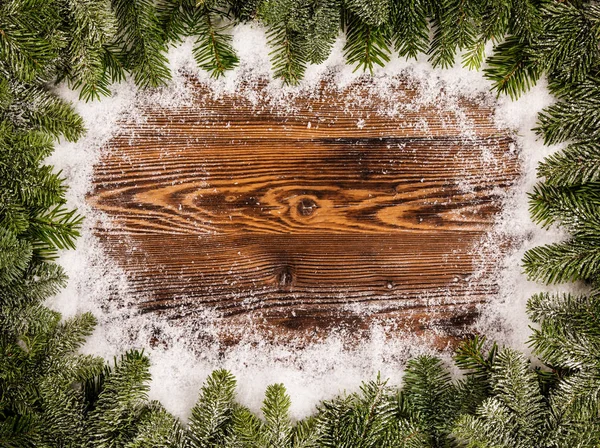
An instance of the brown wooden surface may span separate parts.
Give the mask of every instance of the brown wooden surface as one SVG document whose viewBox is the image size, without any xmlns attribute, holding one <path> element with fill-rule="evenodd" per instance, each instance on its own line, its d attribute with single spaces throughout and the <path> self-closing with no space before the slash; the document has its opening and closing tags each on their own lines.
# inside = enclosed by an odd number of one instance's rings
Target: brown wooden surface
<svg viewBox="0 0 600 448">
<path fill-rule="evenodd" d="M 139 306 L 185 324 L 207 309 L 223 329 L 223 341 L 236 342 L 251 326 L 269 338 L 319 337 L 341 327 L 357 333 L 375 322 L 384 322 L 391 332 L 408 329 L 418 334 L 431 333 L 440 345 L 461 334 L 475 315 L 477 304 L 493 299 L 498 289 L 489 275 L 494 263 L 473 255 L 480 240 L 489 231 L 500 206 L 499 196 L 518 178 L 518 156 L 509 150 L 510 136 L 494 127 L 492 107 L 461 98 L 459 111 L 426 105 L 405 107 L 396 118 L 380 113 L 381 105 L 394 99 L 409 102 L 419 94 L 410 82 L 399 82 L 390 98 L 374 99 L 364 84 L 355 84 L 340 92 L 321 87 L 320 93 L 294 98 L 292 112 L 284 113 L 265 100 L 252 104 L 239 95 L 214 99 L 198 84 L 194 104 L 169 110 L 146 107 L 143 122 L 130 123 L 109 143 L 107 153 L 95 170 L 95 188 L 88 201 L 113 219 L 109 228 L 97 228 L 107 250 L 130 275 L 132 290 L 139 295 Z M 468 139 L 461 127 L 465 120 L 473 123 Z"/>
</svg>

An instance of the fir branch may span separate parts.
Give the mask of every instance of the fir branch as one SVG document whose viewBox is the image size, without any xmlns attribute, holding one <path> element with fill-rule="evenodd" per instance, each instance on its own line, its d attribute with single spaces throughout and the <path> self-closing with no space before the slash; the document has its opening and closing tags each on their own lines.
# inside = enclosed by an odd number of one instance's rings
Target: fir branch
<svg viewBox="0 0 600 448">
<path fill-rule="evenodd" d="M 513 447 L 544 446 L 544 426 L 548 416 L 548 409 L 541 394 L 536 374 L 530 369 L 527 360 L 520 354 L 513 350 L 505 349 L 497 354 L 492 372 L 493 397 L 486 400 L 479 408 L 475 416 L 469 415 L 461 417 L 458 421 L 453 431 L 454 436 L 461 440 L 466 447 Z"/>
<path fill-rule="evenodd" d="M 554 77 L 562 78 L 571 82 L 583 82 L 589 74 L 598 67 L 598 62 L 600 58 L 600 8 L 595 5 L 577 6 L 569 2 L 545 2 L 543 10 L 544 16 L 544 29 L 542 35 L 536 41 L 535 49 L 536 61 L 546 71 Z"/>
<path fill-rule="evenodd" d="M 9 283 L 3 283 L 0 289 L 0 301 L 3 305 L 10 306 L 16 309 L 23 309 L 30 306 L 37 306 L 47 298 L 55 294 L 66 285 L 66 275 L 61 267 L 53 263 L 28 261 L 25 271 L 16 280 Z M 7 312 L 4 317 L 11 317 Z"/>
<path fill-rule="evenodd" d="M 591 442 L 598 442 L 600 438 L 598 434 L 593 435 L 586 431 L 585 426 L 590 426 L 597 431 L 600 427 L 598 420 L 598 410 L 600 406 L 600 373 L 597 368 L 577 372 L 567 377 L 562 381 L 551 398 L 554 412 L 559 415 L 557 432 L 563 437 L 574 438 L 573 429 L 577 428 L 578 435 L 577 439 L 587 439 Z"/>
<path fill-rule="evenodd" d="M 493 399 L 489 399 L 483 403 L 477 411 L 477 415 L 463 415 L 457 422 L 453 431 L 453 435 L 458 441 L 460 446 L 468 448 L 511 448 L 515 446 L 522 446 L 513 441 L 511 435 L 508 431 L 511 426 L 511 418 L 510 411 L 501 403 L 497 400 Z"/>
<path fill-rule="evenodd" d="M 492 370 L 498 350 L 498 345 L 494 342 L 491 346 L 487 354 L 484 353 L 484 348 L 486 345 L 486 338 L 477 336 L 464 342 L 457 348 L 454 358 L 456 364 L 466 375 L 471 376 L 483 381 L 488 380 Z"/>
<path fill-rule="evenodd" d="M 529 193 L 530 201 L 530 213 L 533 221 L 546 228 L 557 221 L 578 239 L 586 239 L 592 244 L 600 244 L 600 183 L 590 183 L 582 186 L 561 187 L 553 185 L 539 184 L 535 186 L 533 192 Z"/>
<path fill-rule="evenodd" d="M 173 43 L 177 43 L 181 42 L 183 37 L 191 35 L 191 30 L 196 12 L 196 2 L 193 0 L 160 0 L 157 4 L 157 16 L 166 42 Z"/>
<path fill-rule="evenodd" d="M 217 78 L 225 74 L 226 71 L 233 69 L 237 65 L 239 61 L 231 45 L 231 36 L 225 32 L 231 28 L 229 24 L 223 23 L 222 16 L 218 11 L 205 6 L 198 11 L 194 18 L 193 34 L 199 35 L 194 45 L 193 54 L 195 59 L 200 68 L 209 72 L 211 76 Z"/>
<path fill-rule="evenodd" d="M 281 78 L 286 85 L 297 85 L 304 75 L 306 68 L 306 60 L 304 54 L 305 44 L 297 33 L 285 26 L 271 27 L 267 35 L 269 44 L 273 49 L 270 53 L 275 78 Z"/>
<path fill-rule="evenodd" d="M 127 443 L 126 448 L 144 448 L 153 447 L 184 448 L 188 447 L 185 432 L 179 421 L 166 411 L 160 404 L 152 402 L 150 406 L 150 412 L 141 419 L 135 438 L 131 442 Z"/>
<path fill-rule="evenodd" d="M 324 62 L 330 53 L 336 38 L 339 34 L 341 22 L 341 9 L 340 0 L 312 0 L 308 5 L 308 10 L 303 22 L 299 28 L 304 36 L 304 47 L 303 52 L 308 63 L 318 64 Z"/>
<path fill-rule="evenodd" d="M 580 308 L 585 308 L 589 297 L 583 296 L 574 296 L 567 294 L 556 295 L 548 293 L 540 293 L 532 295 L 527 304 L 527 314 L 534 323 L 541 323 L 546 320 L 559 319 L 565 319 L 569 320 L 572 312 L 577 313 Z"/>
<path fill-rule="evenodd" d="M 31 245 L 27 242 L 18 239 L 15 234 L 4 228 L 0 227 L 0 287 L 4 286 L 20 278 L 29 265 L 33 253 Z"/>
<path fill-rule="evenodd" d="M 510 21 L 512 5 L 512 0 L 507 0 L 491 1 L 487 0 L 479 3 L 479 9 L 475 17 L 475 20 L 478 26 L 478 38 L 470 45 L 465 48 L 467 50 L 463 56 L 463 66 L 473 69 L 479 70 L 485 58 L 484 52 L 486 43 L 490 41 L 497 42 L 501 42 L 507 33 L 510 25 Z"/>
<path fill-rule="evenodd" d="M 0 324 L 9 332 L 3 336 L 11 343 L 15 343 L 15 339 L 18 341 L 30 335 L 40 334 L 44 335 L 52 332 L 55 327 L 55 321 L 58 321 L 60 317 L 57 313 L 38 303 L 32 303 L 25 297 L 15 297 L 11 294 L 10 301 L 2 306 L 0 317 Z M 2 298 L 6 297 L 5 293 Z"/>
<path fill-rule="evenodd" d="M 302 78 L 306 69 L 307 60 L 305 39 L 299 29 L 306 19 L 307 8 L 301 8 L 297 0 L 276 0 L 272 2 L 265 2 L 259 12 L 260 19 L 268 26 L 267 36 L 268 44 L 272 49 L 270 53 L 275 78 L 281 78 L 286 85 L 296 85 Z"/>
<path fill-rule="evenodd" d="M 392 7 L 392 3 L 391 0 L 344 0 L 344 6 L 349 11 L 361 22 L 368 27 L 377 28 L 388 23 Z"/>
<path fill-rule="evenodd" d="M 545 177 L 545 182 L 547 185 L 562 186 L 568 187 L 589 182 L 596 182 L 600 181 L 600 139 L 577 142 L 571 144 L 562 150 L 558 151 L 547 157 L 538 165 L 538 177 Z"/>
<path fill-rule="evenodd" d="M 285 388 L 282 384 L 275 384 L 267 387 L 265 395 L 265 399 L 261 408 L 265 421 L 263 428 L 261 437 L 262 441 L 261 445 L 276 448 L 286 448 L 290 445 L 292 438 L 292 424 L 289 415 L 289 409 L 291 405 L 291 401 L 289 395 L 287 395 Z"/>
<path fill-rule="evenodd" d="M 39 436 L 39 426 L 34 415 L 30 414 L 24 415 L 10 415 L 0 420 L 0 442 L 4 448 L 35 448 L 41 442 Z"/>
<path fill-rule="evenodd" d="M 31 169 L 23 172 L 18 178 L 19 184 L 13 183 L 13 191 L 17 200 L 26 207 L 50 207 L 55 204 L 61 202 L 64 195 L 65 189 L 60 173 L 53 173 L 51 166 L 43 166 L 39 167 L 31 167 Z"/>
<path fill-rule="evenodd" d="M 449 372 L 438 358 L 426 356 L 421 356 L 408 361 L 403 380 L 404 384 L 403 393 L 413 413 L 417 413 L 419 418 L 423 423 L 434 444 L 441 445 L 448 436 L 460 405 L 457 400 L 457 391 L 451 380 Z"/>
<path fill-rule="evenodd" d="M 384 448 L 393 448 L 397 447 L 408 448 L 428 448 L 432 446 L 432 442 L 421 426 L 411 421 L 400 419 L 391 424 L 385 437 L 380 446 Z"/>
<path fill-rule="evenodd" d="M 321 435 L 317 418 L 313 417 L 309 417 L 298 422 L 293 428 L 292 441 L 291 445 L 295 448 L 319 448 Z"/>
<path fill-rule="evenodd" d="M 29 227 L 29 214 L 27 209 L 22 205 L 10 199 L 2 198 L 2 205 L 0 209 L 0 227 L 1 227 L 15 234 L 22 235 Z"/>
<path fill-rule="evenodd" d="M 74 240 L 78 235 L 78 228 L 81 222 L 81 217 L 77 216 L 74 211 L 66 211 L 62 205 L 64 201 L 64 188 L 60 173 L 53 173 L 50 166 L 39 166 L 40 161 L 49 155 L 52 150 L 51 138 L 46 134 L 36 131 L 16 132 L 13 126 L 5 122 L 0 122 L 0 185 L 0 226 L 28 242 L 35 256 L 51 260 L 56 254 L 56 250 L 74 247 Z"/>
<path fill-rule="evenodd" d="M 550 435 L 548 439 L 552 440 L 555 446 L 574 447 L 596 447 L 600 442 L 600 426 L 597 417 L 589 418 L 574 410 L 566 405 L 571 403 L 568 397 L 572 397 L 570 390 L 564 396 L 568 402 L 563 401 L 562 394 L 552 398 L 552 407 L 555 408 L 553 417 L 549 425 L 549 429 Z M 588 379 L 583 379 L 586 384 Z"/>
<path fill-rule="evenodd" d="M 476 41 L 477 31 L 477 21 L 479 9 L 476 2 L 469 0 L 445 0 L 440 2 L 436 2 L 433 7 L 433 24 L 434 32 L 429 51 L 430 57 L 429 59 L 433 66 L 445 68 L 451 67 L 454 63 L 457 49 L 463 49 L 473 47 Z"/>
<path fill-rule="evenodd" d="M 245 407 L 236 405 L 233 410 L 233 432 L 228 438 L 226 446 L 249 448 L 258 448 L 265 445 L 261 445 L 261 432 L 263 427 L 263 423 Z"/>
<path fill-rule="evenodd" d="M 50 92 L 36 85 L 16 83 L 10 86 L 12 99 L 8 106 L 0 110 L 0 120 L 12 123 L 17 130 L 39 130 L 57 138 L 63 136 L 69 141 L 75 141 L 83 135 L 85 129 L 82 117 L 77 114 L 71 105 Z"/>
<path fill-rule="evenodd" d="M 162 31 L 158 20 L 155 6 L 151 0 L 111 0 L 113 9 L 118 22 L 118 39 L 125 55 L 127 68 L 133 75 L 136 84 L 143 88 L 152 87 L 158 87 L 166 84 L 171 78 L 165 54 L 166 47 Z"/>
<path fill-rule="evenodd" d="M 227 0 L 229 7 L 229 11 L 236 20 L 240 22 L 248 22 L 254 19 L 257 15 L 260 8 L 261 4 L 264 0 Z"/>
<path fill-rule="evenodd" d="M 540 7 L 540 3 L 535 0 L 513 0 L 511 7 L 511 16 L 508 22 L 508 33 L 518 37 L 524 42 L 536 42 L 543 30 L 544 21 L 542 15 L 544 9 Z M 548 5 L 545 2 L 544 6 Z"/>
<path fill-rule="evenodd" d="M 376 447 L 386 437 L 389 426 L 393 423 L 394 407 L 394 403 L 390 398 L 390 390 L 386 381 L 382 381 L 379 374 L 376 380 L 361 384 L 361 396 L 357 402 L 352 419 L 354 427 L 352 433 L 355 434 L 355 446 L 370 447 Z"/>
<path fill-rule="evenodd" d="M 413 58 L 416 59 L 419 53 L 425 53 L 429 46 L 429 25 L 428 21 L 429 3 L 425 0 L 409 0 L 393 3 L 392 12 L 392 24 L 394 47 L 401 57 Z"/>
<path fill-rule="evenodd" d="M 542 136 L 546 145 L 553 144 L 573 139 L 586 141 L 600 139 L 600 80 L 593 78 L 589 78 L 577 84 L 560 85 L 555 84 L 551 87 L 560 100 L 540 113 L 538 117 L 538 126 L 535 130 L 537 134 Z"/>
<path fill-rule="evenodd" d="M 535 329 L 530 341 L 536 352 L 544 362 L 560 373 L 561 379 L 555 386 L 550 397 L 552 413 L 549 423 L 549 436 L 562 446 L 585 446 L 598 440 L 589 429 L 597 429 L 597 411 L 600 405 L 600 374 L 597 354 L 600 347 L 599 337 L 600 329 L 597 318 L 600 308 L 598 297 L 574 296 L 567 294 L 546 294 L 535 294 L 528 303 L 528 313 L 534 322 L 539 323 L 539 329 Z"/>
<path fill-rule="evenodd" d="M 129 351 L 120 357 L 119 361 L 115 360 L 114 367 L 105 373 L 101 391 L 93 411 L 89 414 L 86 432 L 88 446 L 100 448 L 122 446 L 134 440 L 137 433 L 137 428 L 144 415 L 148 389 L 148 383 L 150 379 L 148 358 L 138 351 Z"/>
<path fill-rule="evenodd" d="M 0 186 L 6 189 L 0 200 L 0 207 L 7 208 L 12 204 L 18 207 L 49 207 L 63 201 L 65 189 L 59 173 L 53 173 L 51 166 L 40 166 L 40 162 L 51 153 L 53 149 L 51 139 L 45 134 L 37 132 L 13 133 L 9 133 L 4 140 L 0 134 L 0 173 L 2 177 L 0 181 Z M 2 133 L 2 127 L 0 123 L 0 133 Z"/>
<path fill-rule="evenodd" d="M 482 2 L 481 7 L 481 32 L 482 38 L 486 41 L 493 41 L 498 42 L 506 35 L 510 26 L 512 8 L 513 6 L 513 0 L 487 0 Z"/>
<path fill-rule="evenodd" d="M 202 387 L 200 396 L 192 411 L 189 428 L 190 436 L 190 447 L 201 448 L 216 446 L 224 446 L 224 442 L 229 435 L 229 428 L 232 424 L 236 381 L 232 374 L 225 370 L 217 370 L 210 375 Z"/>
<path fill-rule="evenodd" d="M 107 75 L 104 65 L 104 47 L 112 41 L 116 32 L 116 26 L 115 19 L 110 6 L 110 0 L 65 0 L 68 17 L 67 24 L 70 31 L 68 49 L 67 47 L 68 59 L 65 69 L 74 89 L 80 89 L 80 98 L 86 101 L 97 99 L 110 93 L 108 86 L 110 79 Z"/>
<path fill-rule="evenodd" d="M 125 79 L 126 73 L 127 55 L 117 44 L 112 43 L 103 47 L 103 65 L 106 77 L 113 83 L 120 83 Z"/>
<path fill-rule="evenodd" d="M 533 59 L 529 52 L 531 47 L 526 43 L 524 43 L 517 37 L 509 37 L 502 43 L 494 48 L 494 54 L 487 59 L 488 67 L 484 69 L 486 78 L 493 82 L 492 90 L 496 91 L 498 95 L 503 94 L 508 94 L 513 100 L 519 97 L 523 93 L 529 90 L 540 79 L 542 72 L 541 68 Z"/>
<path fill-rule="evenodd" d="M 570 240 L 565 242 L 536 247 L 527 251 L 523 258 L 523 264 L 527 275 L 529 279 L 543 282 L 547 284 L 570 282 L 578 280 L 596 281 L 600 267 L 600 246 L 590 247 L 589 243 L 576 240 Z"/>
<path fill-rule="evenodd" d="M 471 70 L 479 70 L 483 64 L 485 57 L 485 47 L 487 42 L 481 38 L 474 43 L 469 47 L 467 48 L 462 57 L 462 66 L 467 68 Z"/>
<path fill-rule="evenodd" d="M 373 26 L 365 23 L 357 16 L 350 12 L 346 12 L 345 19 L 346 39 L 346 43 L 344 47 L 344 55 L 349 65 L 355 65 L 354 71 L 361 69 L 364 71 L 368 70 L 372 74 L 375 65 L 384 66 L 390 59 L 391 49 L 390 51 L 391 41 L 390 30 L 387 25 Z"/>
<path fill-rule="evenodd" d="M 476 336 L 475 337 L 462 343 L 458 348 L 455 354 L 454 359 L 456 366 L 462 370 L 465 376 L 464 380 L 459 381 L 456 387 L 460 400 L 461 411 L 464 413 L 474 413 L 475 411 L 491 393 L 491 375 L 496 356 L 498 352 L 498 347 L 496 343 L 491 344 L 487 353 L 483 352 L 487 342 L 485 338 Z"/>
<path fill-rule="evenodd" d="M 75 210 L 68 210 L 61 205 L 58 205 L 51 209 L 45 209 L 41 208 L 33 211 L 30 221 L 30 225 L 24 236 L 27 240 L 31 241 L 35 255 L 45 260 L 53 260 L 56 256 L 57 250 L 75 248 L 75 239 L 80 235 L 79 230 L 83 217 L 76 214 Z"/>
<path fill-rule="evenodd" d="M 19 131 L 10 123 L 5 121 L 0 123 L 0 159 L 2 162 L 2 169 L 6 170 L 10 167 L 16 167 L 15 171 L 18 172 L 37 166 L 53 152 L 52 137 L 46 134 L 38 131 Z M 32 177 L 36 177 L 34 172 Z"/>
<path fill-rule="evenodd" d="M 14 298 L 1 302 L 0 322 L 4 331 L 0 340 L 0 395 L 2 399 L 0 411 L 0 422 L 3 416 L 14 416 L 16 420 L 30 420 L 33 427 L 27 430 L 34 433 L 32 441 L 58 447 L 68 440 L 69 444 L 80 446 L 84 444 L 83 436 L 84 420 L 82 396 L 78 387 L 79 382 L 95 374 L 101 369 L 103 361 L 98 358 L 73 354 L 91 332 L 95 320 L 89 313 L 60 324 L 60 315 L 38 304 L 45 297 L 32 301 L 26 298 Z M 24 293 L 13 289 L 7 293 L 13 295 Z M 35 419 L 28 418 L 35 415 Z"/>
<path fill-rule="evenodd" d="M 400 428 L 393 426 L 397 423 L 396 416 L 396 403 L 390 387 L 378 376 L 377 380 L 362 384 L 360 394 L 353 394 L 348 397 L 339 397 L 333 400 L 322 403 L 317 416 L 317 424 L 320 434 L 320 446 L 327 447 L 351 446 L 360 448 L 385 446 L 384 441 L 402 437 Z"/>
<path fill-rule="evenodd" d="M 39 396 L 42 401 L 42 407 L 40 426 L 41 439 L 48 446 L 60 446 L 67 439 L 74 445 L 82 446 L 85 442 L 84 431 L 85 425 L 83 411 L 83 405 L 80 399 L 80 395 L 76 389 L 72 387 L 70 383 L 54 376 L 50 375 L 39 380 Z"/>
<path fill-rule="evenodd" d="M 337 397 L 336 399 L 324 402 L 319 405 L 317 417 L 318 422 L 317 424 L 320 429 L 321 435 L 321 445 L 327 448 L 331 448 L 348 445 L 350 442 L 347 440 L 352 436 L 349 432 L 352 415 L 352 409 L 353 403 L 356 399 L 356 395 L 349 397 Z"/>
<path fill-rule="evenodd" d="M 593 370 L 598 368 L 598 351 L 600 347 L 600 327 L 597 317 L 600 312 L 600 303 L 597 296 L 576 296 L 568 294 L 557 294 L 541 293 L 532 296 L 527 305 L 527 312 L 532 321 L 540 325 L 539 329 L 534 329 L 531 338 L 531 343 L 536 352 L 545 363 L 555 368 L 574 370 Z"/>
<path fill-rule="evenodd" d="M 46 371 L 52 374 L 63 376 L 67 376 L 72 381 L 74 378 L 81 381 L 90 376 L 88 373 L 89 362 L 83 363 L 85 375 L 81 375 L 80 366 L 73 365 L 76 369 L 70 372 L 66 371 L 63 360 L 72 355 L 84 344 L 86 340 L 92 333 L 97 323 L 96 318 L 90 313 L 83 313 L 67 320 L 59 324 L 47 342 L 46 348 L 47 362 L 41 367 Z M 97 373 L 97 367 L 92 365 L 92 372 Z"/>
<path fill-rule="evenodd" d="M 55 2 L 43 0 L 35 0 L 21 1 L 11 0 L 0 3 L 0 59 L 7 67 L 13 77 L 17 80 L 24 82 L 31 82 L 37 79 L 46 79 L 55 69 L 54 65 L 64 44 L 64 36 L 59 32 L 61 17 Z"/>
<path fill-rule="evenodd" d="M 433 27 L 434 31 L 430 46 L 428 53 L 430 56 L 429 61 L 435 69 L 439 67 L 445 69 L 449 68 L 454 64 L 457 47 L 457 42 L 452 38 L 451 34 L 444 24 L 441 14 L 437 14 L 433 21 Z"/>
</svg>

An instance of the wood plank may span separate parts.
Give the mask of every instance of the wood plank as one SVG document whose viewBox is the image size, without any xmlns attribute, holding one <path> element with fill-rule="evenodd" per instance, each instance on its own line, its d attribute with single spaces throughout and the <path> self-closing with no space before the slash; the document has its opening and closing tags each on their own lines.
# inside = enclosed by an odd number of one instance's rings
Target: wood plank
<svg viewBox="0 0 600 448">
<path fill-rule="evenodd" d="M 257 103 L 231 94 L 215 99 L 201 84 L 195 84 L 195 104 L 170 110 L 146 107 L 143 121 L 127 123 L 110 144 L 103 160 L 96 168 L 90 204 L 112 217 L 111 228 L 97 228 L 107 250 L 129 273 L 133 291 L 139 294 L 139 306 L 146 312 L 154 312 L 188 325 L 207 309 L 222 328 L 222 342 L 233 343 L 242 339 L 250 326 L 268 338 L 313 340 L 341 327 L 364 332 L 375 322 L 385 322 L 392 333 L 407 329 L 422 334 L 432 334 L 440 346 L 458 337 L 475 315 L 478 304 L 494 298 L 498 288 L 489 274 L 494 268 L 492 260 L 479 261 L 473 249 L 490 229 L 499 210 L 503 193 L 519 176 L 519 162 L 509 134 L 494 127 L 492 106 L 461 98 L 458 110 L 409 103 L 419 94 L 410 80 L 399 80 L 391 99 L 405 98 L 407 107 L 391 118 L 378 100 L 369 96 L 368 84 L 357 83 L 340 92 L 323 84 L 318 93 L 292 98 L 293 113 L 287 115 L 264 98 Z M 464 122 L 470 123 L 470 133 L 465 135 Z M 266 86 L 257 85 L 258 99 Z"/>
</svg>

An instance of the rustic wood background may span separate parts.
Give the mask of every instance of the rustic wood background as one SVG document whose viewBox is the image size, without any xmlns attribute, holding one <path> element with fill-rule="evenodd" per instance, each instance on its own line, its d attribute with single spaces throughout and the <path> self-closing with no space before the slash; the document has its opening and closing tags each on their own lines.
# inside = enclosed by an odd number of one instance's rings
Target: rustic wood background
<svg viewBox="0 0 600 448">
<path fill-rule="evenodd" d="M 324 84 L 316 91 L 284 100 L 285 108 L 268 96 L 263 82 L 255 86 L 255 96 L 247 99 L 248 85 L 241 93 L 213 98 L 207 87 L 195 82 L 193 103 L 169 109 L 147 106 L 143 108 L 143 121 L 127 121 L 118 135 L 113 138 L 95 171 L 94 190 L 88 201 L 111 218 L 112 225 L 96 229 L 110 255 L 126 270 L 142 311 L 160 313 L 185 325 L 206 312 L 222 329 L 221 340 L 234 344 L 252 328 L 271 340 L 318 339 L 335 329 L 358 335 L 375 323 L 383 323 L 390 334 L 408 330 L 429 337 L 440 347 L 463 335 L 476 315 L 479 303 L 494 299 L 498 288 L 490 274 L 495 261 L 478 253 L 481 240 L 491 228 L 504 191 L 518 178 L 519 165 L 509 132 L 495 128 L 492 106 L 470 99 L 460 99 L 457 107 L 438 102 L 418 104 L 419 88 L 408 79 L 398 80 L 388 96 L 375 96 L 366 80 L 337 91 Z M 396 107 L 396 117 L 381 111 Z M 464 123 L 471 123 L 466 136 Z"/>
</svg>

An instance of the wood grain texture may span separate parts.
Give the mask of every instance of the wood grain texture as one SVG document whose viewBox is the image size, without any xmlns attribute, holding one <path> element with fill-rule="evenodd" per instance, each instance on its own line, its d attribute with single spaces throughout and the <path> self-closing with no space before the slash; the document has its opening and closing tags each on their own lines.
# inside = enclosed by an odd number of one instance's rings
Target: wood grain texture
<svg viewBox="0 0 600 448">
<path fill-rule="evenodd" d="M 498 289 L 490 275 L 495 262 L 475 255 L 480 240 L 490 230 L 501 203 L 501 197 L 519 176 L 519 163 L 509 133 L 495 128 L 492 106 L 463 98 L 452 104 L 418 103 L 418 88 L 408 80 L 399 80 L 387 98 L 373 98 L 366 83 L 356 83 L 339 92 L 322 85 L 317 92 L 286 99 L 287 114 L 265 94 L 265 85 L 255 85 L 257 101 L 238 94 L 213 98 L 204 86 L 196 83 L 193 103 L 171 109 L 144 107 L 144 121 L 125 123 L 120 134 L 113 138 L 101 163 L 96 168 L 90 204 L 109 215 L 113 224 L 97 229 L 108 253 L 127 271 L 142 310 L 178 320 L 184 325 L 207 309 L 222 328 L 222 340 L 232 344 L 243 338 L 249 326 L 276 340 L 320 338 L 333 329 L 346 328 L 356 332 L 365 331 L 374 323 L 385 323 L 392 333 L 408 329 L 418 334 L 434 333 L 440 346 L 461 335 L 475 316 L 477 304 L 493 299 Z"/>
</svg>

